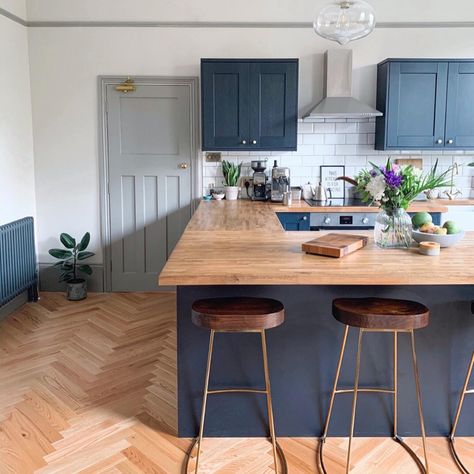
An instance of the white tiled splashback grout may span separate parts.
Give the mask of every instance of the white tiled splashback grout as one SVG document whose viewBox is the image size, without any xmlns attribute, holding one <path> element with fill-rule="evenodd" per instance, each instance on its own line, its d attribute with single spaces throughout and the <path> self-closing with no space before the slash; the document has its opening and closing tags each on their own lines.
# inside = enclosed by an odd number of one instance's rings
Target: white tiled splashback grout
<svg viewBox="0 0 474 474">
<path fill-rule="evenodd" d="M 462 196 L 474 198 L 474 168 L 466 165 L 474 160 L 474 152 L 454 151 L 422 151 L 418 150 L 400 151 L 378 151 L 374 149 L 375 135 L 375 118 L 368 119 L 321 119 L 315 122 L 304 122 L 300 120 L 298 124 L 297 152 L 222 152 L 223 159 L 237 163 L 242 162 L 242 176 L 252 176 L 253 172 L 250 167 L 250 160 L 261 158 L 268 158 L 268 172 L 272 171 L 273 161 L 277 160 L 279 166 L 289 167 L 291 171 L 291 185 L 298 186 L 309 182 L 313 184 L 319 181 L 320 165 L 345 165 L 345 175 L 353 177 L 362 169 L 370 167 L 370 162 L 380 165 L 384 164 L 389 156 L 397 157 L 410 156 L 423 159 L 424 171 L 428 170 L 438 159 L 439 170 L 445 170 L 455 162 L 459 165 L 459 174 L 455 178 L 456 187 L 462 192 Z M 221 163 L 207 162 L 203 156 L 203 193 L 208 195 L 210 187 L 223 188 L 223 179 Z"/>
</svg>

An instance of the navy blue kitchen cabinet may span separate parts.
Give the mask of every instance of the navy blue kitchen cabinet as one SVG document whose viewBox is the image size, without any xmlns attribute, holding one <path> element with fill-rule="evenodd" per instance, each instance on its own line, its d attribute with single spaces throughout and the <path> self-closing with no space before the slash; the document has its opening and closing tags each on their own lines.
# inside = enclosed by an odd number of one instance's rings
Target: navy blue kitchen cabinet
<svg viewBox="0 0 474 474">
<path fill-rule="evenodd" d="M 285 212 L 281 213 L 276 213 L 283 227 L 287 231 L 310 231 L 310 217 L 309 213 L 302 213 Z"/>
<path fill-rule="evenodd" d="M 298 59 L 282 60 L 243 60 L 201 59 L 202 149 L 206 151 L 295 151 L 297 144 Z"/>
<path fill-rule="evenodd" d="M 474 147 L 474 62 L 449 63 L 448 79 L 447 100 L 445 143 L 446 148 L 456 148 L 461 149 Z"/>
<path fill-rule="evenodd" d="M 458 62 L 447 60 L 416 60 L 390 59 L 378 64 L 377 89 L 377 107 L 384 115 L 376 120 L 376 149 L 382 150 L 399 149 L 465 149 L 474 147 L 474 111 L 469 105 L 474 99 L 474 61 L 462 60 Z"/>
</svg>

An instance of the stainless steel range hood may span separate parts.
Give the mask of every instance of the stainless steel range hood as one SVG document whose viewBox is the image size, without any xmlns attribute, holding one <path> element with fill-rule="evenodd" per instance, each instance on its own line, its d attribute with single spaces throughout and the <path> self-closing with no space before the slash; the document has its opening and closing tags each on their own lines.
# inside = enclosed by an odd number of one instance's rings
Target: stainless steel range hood
<svg viewBox="0 0 474 474">
<path fill-rule="evenodd" d="M 326 97 L 302 119 L 309 121 L 312 119 L 329 118 L 363 118 L 381 116 L 383 115 L 380 111 L 352 97 L 352 50 L 343 49 L 329 50 L 326 53 Z"/>
</svg>

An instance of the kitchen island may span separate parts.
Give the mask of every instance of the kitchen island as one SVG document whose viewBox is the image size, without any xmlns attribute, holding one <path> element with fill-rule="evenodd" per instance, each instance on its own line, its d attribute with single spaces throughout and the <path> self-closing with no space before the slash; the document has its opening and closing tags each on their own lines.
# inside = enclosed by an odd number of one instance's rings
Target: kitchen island
<svg viewBox="0 0 474 474">
<path fill-rule="evenodd" d="M 303 254 L 301 244 L 324 233 L 320 232 L 284 232 L 276 213 L 284 207 L 268 203 L 211 201 L 201 203 L 160 275 L 160 285 L 177 285 L 178 349 L 178 406 L 179 436 L 191 437 L 197 434 L 209 333 L 193 325 L 190 318 L 192 301 L 203 297 L 240 295 L 273 297 L 283 302 L 286 309 L 285 324 L 267 333 L 276 427 L 279 436 L 319 436 L 327 409 L 344 327 L 331 316 L 331 302 L 336 297 L 373 296 L 412 299 L 426 304 L 431 310 L 431 321 L 429 327 L 416 333 L 427 433 L 432 436 L 447 435 L 474 343 L 474 317 L 470 312 L 470 302 L 474 297 L 474 232 L 469 232 L 457 246 L 442 250 L 440 257 L 424 257 L 416 249 L 398 250 L 378 249 L 370 237 L 368 246 L 342 260 Z M 263 381 L 258 342 L 255 335 L 217 334 L 211 386 L 261 386 Z M 215 396 L 208 404 L 207 436 L 263 436 L 266 432 L 264 401 L 252 396 Z M 391 381 L 391 338 L 384 334 L 372 334 L 365 339 L 362 362 L 361 385 L 389 385 Z M 418 434 L 417 409 L 409 356 L 408 338 L 401 335 L 399 349 L 400 433 L 405 436 Z M 363 436 L 390 435 L 391 397 L 371 394 L 359 397 L 356 433 Z M 351 396 L 337 399 L 330 435 L 347 436 Z M 354 371 L 354 331 L 350 337 L 347 354 L 341 375 L 341 385 L 352 386 Z M 459 435 L 474 435 L 474 427 L 466 416 L 458 427 Z M 430 212 L 444 212 L 437 203 L 416 203 L 415 206 L 430 206 Z M 371 237 L 371 231 L 356 232 Z"/>
</svg>

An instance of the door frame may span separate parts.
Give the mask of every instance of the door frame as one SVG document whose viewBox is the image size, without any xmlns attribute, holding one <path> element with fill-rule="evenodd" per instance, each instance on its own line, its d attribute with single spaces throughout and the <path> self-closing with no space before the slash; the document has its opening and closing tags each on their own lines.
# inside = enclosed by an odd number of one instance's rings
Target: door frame
<svg viewBox="0 0 474 474">
<path fill-rule="evenodd" d="M 111 273 L 111 233 L 110 210 L 109 177 L 109 152 L 107 134 L 108 119 L 107 114 L 106 92 L 107 86 L 120 84 L 130 76 L 125 75 L 119 76 L 106 76 L 98 76 L 99 123 L 99 181 L 100 215 L 101 244 L 103 255 L 104 292 L 112 292 Z M 136 86 L 145 85 L 158 85 L 185 86 L 189 88 L 190 94 L 191 158 L 191 215 L 195 211 L 201 194 L 202 172 L 202 157 L 199 152 L 199 96 L 198 77 L 185 77 L 175 76 L 171 77 L 159 76 L 131 76 Z"/>
</svg>

